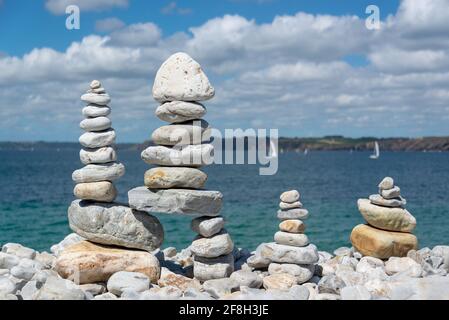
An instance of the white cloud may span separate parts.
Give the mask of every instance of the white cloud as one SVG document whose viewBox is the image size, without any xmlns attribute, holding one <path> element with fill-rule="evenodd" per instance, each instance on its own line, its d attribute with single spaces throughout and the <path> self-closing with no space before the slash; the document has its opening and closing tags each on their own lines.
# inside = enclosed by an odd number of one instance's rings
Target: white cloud
<svg viewBox="0 0 449 320">
<path fill-rule="evenodd" d="M 161 35 L 161 31 L 159 27 L 152 23 L 137 23 L 139 24 L 134 24 L 120 30 L 116 31 L 111 34 L 111 39 L 110 43 L 116 46 L 133 47 L 148 47 L 155 46 L 160 39 Z"/>
<path fill-rule="evenodd" d="M 129 2 L 128 0 L 46 0 L 45 7 L 52 13 L 58 15 L 64 14 L 67 6 L 72 5 L 77 5 L 81 11 L 102 11 L 110 9 L 116 7 L 127 7 Z"/>
<path fill-rule="evenodd" d="M 177 3 L 174 1 L 171 2 L 166 5 L 166 6 L 161 9 L 161 12 L 166 15 L 176 14 L 181 15 L 186 15 L 192 13 L 192 9 L 190 8 L 183 8 L 179 7 Z"/>
<path fill-rule="evenodd" d="M 106 18 L 101 20 L 97 20 L 95 24 L 95 30 L 98 32 L 109 32 L 117 30 L 123 28 L 126 24 L 121 20 L 117 18 L 113 17 L 110 18 Z"/>
</svg>

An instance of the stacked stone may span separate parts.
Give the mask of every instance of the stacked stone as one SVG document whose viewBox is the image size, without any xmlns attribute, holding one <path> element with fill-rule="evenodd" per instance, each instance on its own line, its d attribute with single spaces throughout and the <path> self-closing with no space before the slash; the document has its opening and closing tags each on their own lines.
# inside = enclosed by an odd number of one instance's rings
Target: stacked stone
<svg viewBox="0 0 449 320">
<path fill-rule="evenodd" d="M 122 271 L 137 272 L 145 274 L 152 283 L 158 282 L 160 274 L 160 268 L 159 261 L 151 252 L 159 248 L 163 241 L 164 234 L 161 223 L 153 216 L 113 202 L 117 195 L 116 189 L 113 182 L 124 174 L 125 169 L 122 164 L 116 162 L 117 158 L 113 145 L 115 141 L 115 133 L 111 126 L 111 122 L 107 117 L 110 113 L 110 109 L 107 105 L 111 99 L 99 82 L 95 80 L 90 84 L 90 90 L 80 98 L 89 104 L 81 111 L 86 118 L 79 125 L 86 131 L 79 140 L 83 147 L 80 153 L 81 162 L 86 166 L 74 172 L 72 178 L 77 184 L 74 190 L 74 194 L 78 199 L 72 202 L 68 210 L 69 227 L 78 235 L 77 242 L 65 248 L 59 253 L 54 268 L 63 278 L 67 278 L 81 284 L 100 282 L 106 282 L 114 273 Z"/>
<path fill-rule="evenodd" d="M 125 169 L 122 163 L 117 163 L 116 153 L 112 145 L 115 143 L 116 133 L 111 127 L 111 121 L 107 116 L 110 114 L 111 110 L 107 105 L 111 100 L 99 81 L 95 80 L 91 82 L 90 87 L 86 94 L 82 95 L 81 100 L 89 104 L 82 111 L 85 118 L 80 124 L 81 128 L 87 132 L 80 136 L 79 141 L 84 148 L 80 152 L 80 160 L 86 166 L 73 172 L 72 178 L 77 184 L 74 189 L 74 194 L 78 199 L 105 202 L 113 202 L 118 194 L 113 182 L 117 179 L 124 175 Z"/>
<path fill-rule="evenodd" d="M 387 259 L 393 256 L 401 257 L 405 257 L 410 250 L 417 248 L 418 242 L 416 237 L 411 233 L 416 226 L 416 219 L 405 209 L 406 201 L 401 195 L 401 191 L 399 187 L 394 185 L 394 180 L 390 177 L 385 177 L 379 185 L 379 194 L 372 195 L 367 199 L 358 199 L 358 209 L 368 224 L 355 226 L 351 234 L 351 241 L 354 247 L 363 255 L 370 256 L 382 259 Z"/>
<path fill-rule="evenodd" d="M 256 269 L 263 269 L 268 267 L 269 276 L 264 278 L 264 285 L 267 289 L 274 283 L 281 282 L 287 284 L 285 289 L 294 285 L 304 283 L 313 277 L 315 270 L 315 265 L 319 259 L 318 251 L 315 245 L 309 243 L 309 239 L 304 233 L 306 227 L 303 221 L 308 218 L 309 214 L 308 210 L 304 209 L 300 199 L 300 193 L 296 190 L 291 190 L 281 194 L 280 199 L 279 209 L 276 216 L 281 220 L 279 227 L 280 231 L 276 232 L 274 236 L 274 243 L 263 243 L 257 249 L 254 256 L 248 258 L 248 265 Z"/>
<path fill-rule="evenodd" d="M 234 263 L 233 253 L 234 246 L 230 236 L 224 228 L 224 219 L 219 214 L 222 204 L 222 194 L 217 191 L 203 190 L 208 176 L 198 168 L 212 163 L 213 146 L 207 142 L 211 139 L 209 124 L 201 118 L 206 114 L 206 108 L 199 102 L 211 99 L 215 92 L 200 65 L 185 53 L 176 53 L 167 59 L 158 70 L 153 87 L 153 98 L 162 104 L 156 109 L 156 117 L 170 124 L 157 128 L 152 134 L 152 139 L 156 146 L 151 146 L 142 152 L 142 158 L 146 163 L 157 166 L 150 169 L 144 175 L 144 186 L 129 190 L 129 203 L 132 208 L 149 212 L 176 214 L 199 215 L 191 223 L 192 230 L 199 234 L 190 247 L 194 257 L 194 278 L 203 281 L 226 277 L 233 273 Z"/>
</svg>

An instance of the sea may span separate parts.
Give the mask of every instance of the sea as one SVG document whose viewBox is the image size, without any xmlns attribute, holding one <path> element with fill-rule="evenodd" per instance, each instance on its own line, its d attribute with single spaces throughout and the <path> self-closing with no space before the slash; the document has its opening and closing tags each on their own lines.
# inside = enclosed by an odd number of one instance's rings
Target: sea
<svg viewBox="0 0 449 320">
<path fill-rule="evenodd" d="M 432 247 L 439 244 L 449 244 L 449 153 L 399 152 L 383 152 L 379 160 L 371 160 L 368 152 L 327 151 L 310 151 L 306 156 L 302 153 L 288 152 L 279 155 L 278 173 L 271 176 L 259 176 L 259 165 L 214 165 L 204 168 L 208 175 L 207 189 L 221 191 L 225 197 L 222 213 L 227 222 L 226 227 L 237 246 L 254 250 L 260 243 L 273 241 L 273 235 L 277 231 L 279 222 L 276 217 L 280 194 L 284 191 L 294 189 L 300 190 L 302 204 L 310 211 L 306 232 L 311 242 L 317 245 L 319 250 L 332 251 L 341 246 L 351 246 L 349 239 L 352 228 L 364 221 L 357 209 L 357 200 L 378 192 L 377 185 L 384 176 L 392 176 L 407 200 L 407 209 L 418 219 L 415 233 L 418 237 L 420 247 Z M 71 173 L 82 166 L 76 149 L 14 151 L 0 150 L 0 244 L 14 241 L 41 251 L 49 250 L 50 246 L 60 241 L 71 232 L 67 218 L 67 208 L 74 199 Z M 196 236 L 190 228 L 191 217 L 154 213 L 162 223 L 165 231 L 164 247 L 174 246 L 178 249 L 187 247 Z M 119 159 L 126 167 L 126 174 L 116 184 L 120 194 L 117 201 L 127 203 L 127 190 L 143 184 L 143 174 L 150 166 L 141 161 L 139 151 L 119 151 Z"/>
</svg>

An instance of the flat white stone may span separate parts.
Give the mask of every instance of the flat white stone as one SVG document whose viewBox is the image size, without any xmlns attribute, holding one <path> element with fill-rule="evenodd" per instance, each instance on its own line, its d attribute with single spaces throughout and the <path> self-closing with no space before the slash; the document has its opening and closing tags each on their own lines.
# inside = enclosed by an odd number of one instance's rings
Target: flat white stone
<svg viewBox="0 0 449 320">
<path fill-rule="evenodd" d="M 72 180 L 77 183 L 82 183 L 104 181 L 114 181 L 123 176 L 125 172 L 125 168 L 123 164 L 119 163 L 115 163 L 111 164 L 91 164 L 87 165 L 81 169 L 74 171 L 72 175 Z"/>
<path fill-rule="evenodd" d="M 106 130 L 110 128 L 112 124 L 111 120 L 107 117 L 101 116 L 102 117 L 91 118 L 85 119 L 80 122 L 80 128 L 86 131 L 93 132 L 102 131 Z"/>
<path fill-rule="evenodd" d="M 117 156 L 115 151 L 114 148 L 110 147 L 100 147 L 102 148 L 88 149 L 90 148 L 82 149 L 80 151 L 80 159 L 82 163 L 86 165 L 91 164 L 102 164 L 111 162 L 115 162 L 117 160 Z"/>
<path fill-rule="evenodd" d="M 108 280 L 107 285 L 108 291 L 115 295 L 120 296 L 126 290 L 131 290 L 138 292 L 142 292 L 149 289 L 150 285 L 150 279 L 144 274 L 136 272 L 119 271 L 113 274 Z"/>
<path fill-rule="evenodd" d="M 115 143 L 115 140 L 116 136 L 115 132 L 112 128 L 108 130 L 99 132 L 87 132 L 80 136 L 79 141 L 82 146 L 88 148 L 98 148 L 102 147 L 109 146 Z"/>
<path fill-rule="evenodd" d="M 214 152 L 214 148 L 212 144 L 202 144 L 198 145 L 188 145 L 181 148 L 173 148 L 162 146 L 153 146 L 149 147 L 142 152 L 141 157 L 146 163 L 154 165 L 173 166 L 180 166 L 195 167 L 212 164 Z"/>
<path fill-rule="evenodd" d="M 85 93 L 87 94 L 85 94 L 81 96 L 81 100 L 87 103 L 92 104 L 103 105 L 107 105 L 111 100 L 110 96 L 107 94 Z"/>
<path fill-rule="evenodd" d="M 292 203 L 282 202 L 282 200 L 279 204 L 279 208 L 282 210 L 286 210 L 298 208 L 302 208 L 303 206 L 301 202 L 299 201 L 297 201 Z"/>
<path fill-rule="evenodd" d="M 300 208 L 294 208 L 296 209 L 282 210 L 278 210 L 277 215 L 278 219 L 282 220 L 286 220 L 295 219 L 305 220 L 308 218 L 309 214 L 308 210 Z"/>
<path fill-rule="evenodd" d="M 403 198 L 385 199 L 380 195 L 378 194 L 374 194 L 369 197 L 370 202 L 373 204 L 386 207 L 395 207 L 393 208 L 405 207 L 407 201 Z"/>
<path fill-rule="evenodd" d="M 316 246 L 312 244 L 310 244 L 304 247 L 297 247 L 282 245 L 275 243 L 265 243 L 260 249 L 260 255 L 264 258 L 266 258 L 273 262 L 281 263 L 302 264 L 313 264 L 317 262 L 319 258 Z"/>
<path fill-rule="evenodd" d="M 77 184 L 74 189 L 74 194 L 78 199 L 98 201 L 105 202 L 111 202 L 115 199 L 117 195 L 117 191 L 115 187 L 111 182 L 107 181 L 98 181 L 100 182 L 81 183 Z"/>
<path fill-rule="evenodd" d="M 128 193 L 129 205 L 135 209 L 148 212 L 157 212 L 171 214 L 184 214 L 191 215 L 218 216 L 222 206 L 222 201 L 223 195 L 218 191 L 179 189 L 150 189 L 146 187 L 140 187 L 132 189 Z"/>
<path fill-rule="evenodd" d="M 291 203 L 298 201 L 299 201 L 300 197 L 300 193 L 296 190 L 289 190 L 291 191 L 287 191 L 281 194 L 280 199 L 282 202 Z"/>
<path fill-rule="evenodd" d="M 155 144 L 168 146 L 172 146 L 179 145 L 177 146 L 190 145 L 197 145 L 210 140 L 211 136 L 211 130 L 207 121 L 203 120 L 195 120 L 187 122 L 180 124 L 173 124 L 160 127 L 155 130 L 152 134 L 152 140 Z"/>
<path fill-rule="evenodd" d="M 191 225 L 191 229 L 195 232 L 199 234 L 204 237 L 210 237 L 218 233 L 223 229 L 224 225 L 224 221 L 223 217 L 219 216 L 220 217 L 199 217 L 192 220 Z"/>
<path fill-rule="evenodd" d="M 234 247 L 234 245 L 230 236 L 224 229 L 222 232 L 209 238 L 201 237 L 197 237 L 192 243 L 190 247 L 191 250 L 195 256 L 199 256 L 207 258 L 214 258 L 231 253 Z"/>
<path fill-rule="evenodd" d="M 203 189 L 207 180 L 207 174 L 198 169 L 194 168 L 182 167 L 157 167 L 146 171 L 144 178 L 144 183 L 146 187 L 157 189 L 180 188 L 197 189 Z"/>
<path fill-rule="evenodd" d="M 153 87 L 153 98 L 160 102 L 180 100 L 183 101 L 199 101 L 211 99 L 214 96 L 215 92 L 208 79 L 198 63 L 185 53 L 179 52 L 169 57 L 161 66 L 156 75 Z"/>
<path fill-rule="evenodd" d="M 193 270 L 195 279 L 200 281 L 204 281 L 214 279 L 226 278 L 230 276 L 234 270 L 234 257 L 232 253 L 227 255 L 214 258 L 206 258 L 198 256 L 194 256 L 194 266 Z"/>
<path fill-rule="evenodd" d="M 270 275 L 272 274 L 285 273 L 289 274 L 293 276 L 297 279 L 298 283 L 300 284 L 304 283 L 308 281 L 313 277 L 315 270 L 315 265 L 312 264 L 308 265 L 289 264 L 287 263 L 279 264 L 272 262 L 268 267 L 268 271 Z"/>
<path fill-rule="evenodd" d="M 108 116 L 111 112 L 111 109 L 107 106 L 103 106 L 92 104 L 90 104 L 88 105 L 82 109 L 82 112 L 83 116 L 91 118 L 104 116 Z"/>
<path fill-rule="evenodd" d="M 385 199 L 392 199 L 401 197 L 401 191 L 399 187 L 395 186 L 394 188 L 388 190 L 384 190 L 380 189 L 379 192 L 381 196 Z"/>
<path fill-rule="evenodd" d="M 301 247 L 305 246 L 309 244 L 309 241 L 307 235 L 298 233 L 289 233 L 281 231 L 279 231 L 275 233 L 274 238 L 275 242 L 279 244 L 292 246 Z"/>
<path fill-rule="evenodd" d="M 167 102 L 159 106 L 156 110 L 156 116 L 163 121 L 174 123 L 178 123 L 202 118 L 206 113 L 206 108 L 201 104 L 196 102 L 178 101 L 170 101 L 172 102 Z"/>
</svg>

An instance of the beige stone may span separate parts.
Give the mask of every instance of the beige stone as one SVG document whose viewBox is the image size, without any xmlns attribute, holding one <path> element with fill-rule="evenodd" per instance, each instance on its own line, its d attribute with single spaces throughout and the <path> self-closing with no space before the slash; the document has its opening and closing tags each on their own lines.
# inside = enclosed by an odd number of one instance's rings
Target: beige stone
<svg viewBox="0 0 449 320">
<path fill-rule="evenodd" d="M 84 200 L 90 200 L 102 202 L 112 202 L 117 196 L 117 191 L 115 187 L 111 182 L 107 181 L 100 181 L 102 182 L 81 183 L 77 184 L 74 189 L 74 194 L 76 198 Z"/>
<path fill-rule="evenodd" d="M 200 282 L 199 281 L 195 279 L 191 279 L 187 277 L 173 273 L 168 273 L 163 275 L 162 275 L 160 279 L 158 281 L 158 285 L 161 287 L 166 287 L 170 286 L 175 287 L 181 290 L 181 291 L 185 291 L 190 288 L 195 288 L 199 290 L 201 290 L 202 287 Z"/>
<path fill-rule="evenodd" d="M 303 221 L 294 219 L 289 219 L 291 220 L 286 220 L 282 221 L 279 225 L 279 229 L 282 231 L 292 233 L 302 233 L 304 232 L 306 227 Z"/>
<path fill-rule="evenodd" d="M 417 248 L 418 244 L 417 237 L 410 233 L 394 232 L 382 230 L 366 225 L 357 225 L 352 231 L 350 239 L 354 247 L 361 253 L 366 256 L 370 256 L 382 259 L 387 259 L 393 256 L 401 257 L 406 256 L 408 251 Z"/>
<path fill-rule="evenodd" d="M 406 210 L 402 208 L 392 208 L 384 207 L 372 204 L 369 199 L 358 199 L 358 207 L 360 212 L 367 222 L 374 227 L 389 231 L 410 232 L 416 227 L 416 219 Z"/>
<path fill-rule="evenodd" d="M 137 272 L 143 273 L 149 277 L 152 283 L 156 283 L 160 276 L 160 267 L 158 259 L 153 255 L 145 251 L 125 249 L 109 246 L 94 244 L 87 241 L 83 241 L 66 248 L 59 256 L 56 261 L 54 269 L 58 272 L 61 277 L 71 280 L 79 284 L 105 282 L 115 273 L 120 271 Z"/>
<path fill-rule="evenodd" d="M 263 285 L 265 289 L 269 289 L 288 290 L 293 286 L 297 284 L 297 278 L 287 273 L 278 273 L 276 274 L 270 275 L 263 278 Z"/>
<path fill-rule="evenodd" d="M 144 183 L 146 187 L 158 189 L 179 188 L 184 188 L 199 189 L 203 188 L 207 180 L 207 174 L 198 169 L 185 167 L 157 167 L 146 171 L 144 178 Z"/>
</svg>

